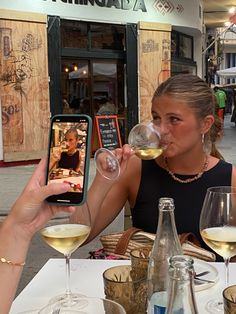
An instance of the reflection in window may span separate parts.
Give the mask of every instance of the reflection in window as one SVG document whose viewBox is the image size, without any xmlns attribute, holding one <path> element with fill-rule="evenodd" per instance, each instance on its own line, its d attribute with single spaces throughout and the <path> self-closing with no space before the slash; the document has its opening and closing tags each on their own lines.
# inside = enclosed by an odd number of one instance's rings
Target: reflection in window
<svg viewBox="0 0 236 314">
<path fill-rule="evenodd" d="M 185 58 L 192 59 L 192 39 L 191 37 L 187 37 L 182 35 L 180 35 L 179 40 L 179 57 Z"/>
<path fill-rule="evenodd" d="M 106 49 L 123 51 L 125 48 L 125 25 L 114 25 L 102 23 L 90 23 L 78 21 L 65 20 L 61 20 L 61 43 L 63 48 L 70 48 L 97 49 Z"/>
<path fill-rule="evenodd" d="M 76 59 L 72 59 L 68 60 L 64 59 L 62 62 L 62 67 L 61 71 L 62 75 L 62 85 L 63 107 L 63 113 L 85 113 L 89 114 L 89 108 L 86 108 L 86 112 L 83 112 L 86 104 L 82 102 L 88 97 L 88 62 Z"/>
<path fill-rule="evenodd" d="M 91 48 L 100 49 L 125 50 L 124 49 L 124 39 L 125 35 L 124 30 L 124 26 L 119 25 L 97 24 L 92 24 L 90 25 L 91 35 Z"/>
<path fill-rule="evenodd" d="M 87 24 L 88 23 L 75 21 L 61 20 L 61 37 L 62 47 L 65 48 L 73 47 L 74 48 L 82 48 L 86 49 L 88 46 L 88 29 Z"/>
<path fill-rule="evenodd" d="M 171 54 L 172 58 L 179 58 L 193 60 L 193 37 L 176 31 L 172 31 L 171 34 Z"/>
<path fill-rule="evenodd" d="M 184 74 L 191 74 L 195 75 L 197 74 L 197 70 L 196 63 L 194 62 L 190 63 L 192 64 L 187 64 L 175 62 L 172 61 L 171 66 L 171 75 Z"/>
</svg>

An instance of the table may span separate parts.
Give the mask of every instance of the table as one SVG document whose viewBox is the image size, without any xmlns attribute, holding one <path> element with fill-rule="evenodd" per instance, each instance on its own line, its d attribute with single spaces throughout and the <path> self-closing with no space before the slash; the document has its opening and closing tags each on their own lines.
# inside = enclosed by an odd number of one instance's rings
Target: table
<svg viewBox="0 0 236 314">
<path fill-rule="evenodd" d="M 50 259 L 42 268 L 34 278 L 17 297 L 14 301 L 9 314 L 18 314 L 24 311 L 42 308 L 48 301 L 51 297 L 64 292 L 65 282 L 65 259 Z M 78 259 L 71 259 L 71 287 L 73 292 L 81 293 L 87 296 L 96 297 L 104 297 L 103 282 L 102 274 L 104 270 L 112 266 L 129 264 L 131 262 L 127 260 L 100 260 Z M 204 314 L 208 313 L 205 309 L 205 305 L 208 300 L 214 298 L 221 297 L 221 293 L 224 286 L 224 263 L 210 263 L 218 269 L 220 279 L 215 285 L 208 289 L 196 292 L 195 294 L 199 313 Z M 230 266 L 230 273 L 231 280 L 230 284 L 236 284 L 236 264 L 232 263 Z"/>
</svg>

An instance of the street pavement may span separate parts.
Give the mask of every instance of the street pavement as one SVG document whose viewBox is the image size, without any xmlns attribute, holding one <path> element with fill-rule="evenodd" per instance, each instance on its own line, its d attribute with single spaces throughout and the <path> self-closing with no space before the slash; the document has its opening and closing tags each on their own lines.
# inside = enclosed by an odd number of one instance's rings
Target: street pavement
<svg viewBox="0 0 236 314">
<path fill-rule="evenodd" d="M 28 166 L 4 167 L 0 168 L 0 216 L 6 215 L 12 205 L 23 189 L 35 169 L 35 165 L 26 165 Z M 43 241 L 38 232 L 33 238 L 30 248 L 17 293 L 19 293 L 35 275 L 44 264 L 51 258 L 62 258 L 62 255 L 51 248 Z M 226 160 L 236 165 L 236 129 L 235 124 L 230 122 L 230 115 L 226 115 L 223 140 L 217 145 L 220 151 Z M 101 247 L 101 244 L 98 237 L 88 244 L 80 248 L 75 252 L 73 253 L 72 258 L 86 258 L 89 256 L 89 252 Z M 122 230 L 124 223 L 123 216 L 121 215 L 102 233 L 108 233 Z M 90 176 L 89 181 L 91 184 L 95 171 L 94 161 L 91 158 L 90 169 Z"/>
</svg>

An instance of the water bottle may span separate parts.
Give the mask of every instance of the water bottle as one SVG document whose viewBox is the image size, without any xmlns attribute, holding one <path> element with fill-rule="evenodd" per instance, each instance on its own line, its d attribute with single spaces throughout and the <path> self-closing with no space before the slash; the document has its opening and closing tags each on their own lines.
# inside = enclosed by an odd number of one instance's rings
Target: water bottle
<svg viewBox="0 0 236 314">
<path fill-rule="evenodd" d="M 149 260 L 148 273 L 148 293 L 147 291 L 148 298 L 148 314 L 164 314 L 166 309 L 167 303 L 167 291 L 169 280 L 169 261 L 170 257 L 183 254 L 176 228 L 174 214 L 174 202 L 172 198 L 160 198 L 159 203 L 159 217 L 157 231 L 151 255 Z"/>
<path fill-rule="evenodd" d="M 194 289 L 194 270 L 193 263 L 194 263 L 192 258 L 187 256 L 180 255 L 178 256 L 174 256 L 170 258 L 169 277 L 168 299 L 167 304 L 166 314 L 198 314 L 195 298 Z"/>
</svg>

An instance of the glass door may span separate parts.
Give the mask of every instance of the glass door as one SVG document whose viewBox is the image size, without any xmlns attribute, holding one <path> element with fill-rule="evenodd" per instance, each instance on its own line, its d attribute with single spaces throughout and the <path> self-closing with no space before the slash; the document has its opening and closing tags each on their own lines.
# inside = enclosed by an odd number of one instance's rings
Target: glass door
<svg viewBox="0 0 236 314">
<path fill-rule="evenodd" d="M 125 91 L 124 84 L 124 63 L 118 60 L 86 60 L 73 58 L 72 60 L 67 58 L 62 60 L 62 81 L 63 113 L 82 113 L 87 114 L 93 117 L 96 115 L 107 115 L 114 114 L 118 115 L 118 118 L 122 140 L 124 144 L 125 138 L 125 112 L 124 95 Z"/>
</svg>

